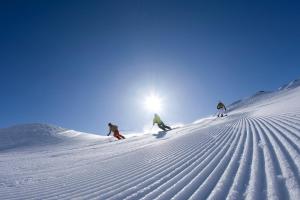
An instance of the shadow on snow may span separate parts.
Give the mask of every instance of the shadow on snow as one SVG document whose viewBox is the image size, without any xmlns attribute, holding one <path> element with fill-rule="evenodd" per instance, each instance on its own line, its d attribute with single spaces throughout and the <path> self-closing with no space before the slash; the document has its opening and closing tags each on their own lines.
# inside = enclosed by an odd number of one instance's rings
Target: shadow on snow
<svg viewBox="0 0 300 200">
<path fill-rule="evenodd" d="M 165 131 L 159 131 L 159 132 L 155 134 L 151 134 L 154 136 L 158 139 L 161 138 L 166 137 L 164 136 L 168 133 Z"/>
</svg>

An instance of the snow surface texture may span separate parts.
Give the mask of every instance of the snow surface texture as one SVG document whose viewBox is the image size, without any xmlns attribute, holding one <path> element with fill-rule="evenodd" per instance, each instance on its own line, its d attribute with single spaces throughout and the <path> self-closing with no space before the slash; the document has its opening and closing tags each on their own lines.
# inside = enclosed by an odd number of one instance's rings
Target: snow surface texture
<svg viewBox="0 0 300 200">
<path fill-rule="evenodd" d="M 174 199 L 179 200 L 192 199 L 196 200 L 207 199 L 300 199 L 300 91 L 299 82 L 296 81 L 275 92 L 260 92 L 253 96 L 240 101 L 229 106 L 231 110 L 225 118 L 210 117 L 168 132 L 160 132 L 153 134 L 135 134 L 125 140 L 114 141 L 113 137 L 98 136 L 46 125 L 35 124 L 18 126 L 0 130 L 0 199 L 115 199 L 119 200 L 130 199 L 143 199 L 147 200 L 162 199 Z"/>
</svg>

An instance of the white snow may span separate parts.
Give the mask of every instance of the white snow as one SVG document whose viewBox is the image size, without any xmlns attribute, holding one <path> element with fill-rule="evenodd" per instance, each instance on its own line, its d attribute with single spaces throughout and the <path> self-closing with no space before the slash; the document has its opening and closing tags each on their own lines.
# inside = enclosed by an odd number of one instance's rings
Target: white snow
<svg viewBox="0 0 300 200">
<path fill-rule="evenodd" d="M 101 136 L 69 130 L 45 124 L 33 124 L 16 126 L 0 130 L 0 199 L 114 199 L 118 200 L 129 199 L 142 199 L 146 200 L 161 199 L 174 199 L 178 200 L 191 199 L 295 199 L 300 199 L 300 92 L 299 81 L 294 81 L 274 92 L 259 92 L 252 96 L 239 101 L 229 106 L 228 116 L 224 118 L 208 117 L 168 132 L 149 133 L 145 134 L 127 133 L 127 140 L 115 141 L 113 137 Z"/>
</svg>

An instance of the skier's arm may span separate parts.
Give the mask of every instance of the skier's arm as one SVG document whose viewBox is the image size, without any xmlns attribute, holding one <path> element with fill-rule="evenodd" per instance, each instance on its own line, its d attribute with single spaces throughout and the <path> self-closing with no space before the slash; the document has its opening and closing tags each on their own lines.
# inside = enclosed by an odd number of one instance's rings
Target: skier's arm
<svg viewBox="0 0 300 200">
<path fill-rule="evenodd" d="M 224 106 L 225 112 L 227 110 L 225 106 L 224 104 Z"/>
<path fill-rule="evenodd" d="M 111 129 L 107 135 L 108 137 L 111 133 Z"/>
</svg>

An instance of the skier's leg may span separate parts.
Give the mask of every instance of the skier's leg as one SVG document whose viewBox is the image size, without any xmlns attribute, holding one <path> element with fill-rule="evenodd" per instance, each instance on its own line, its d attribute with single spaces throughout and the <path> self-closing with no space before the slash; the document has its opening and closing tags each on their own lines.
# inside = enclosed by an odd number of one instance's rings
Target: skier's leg
<svg viewBox="0 0 300 200">
<path fill-rule="evenodd" d="M 124 136 L 120 134 L 119 136 L 123 139 L 125 139 L 125 137 Z"/>
<path fill-rule="evenodd" d="M 114 133 L 114 137 L 116 137 L 119 141 L 121 138 L 119 132 L 120 131 L 115 131 Z"/>
<path fill-rule="evenodd" d="M 220 110 L 221 117 L 225 116 L 224 115 L 225 110 L 226 109 L 222 108 Z"/>
<path fill-rule="evenodd" d="M 165 125 L 165 129 L 166 128 L 170 130 L 173 129 L 169 126 Z"/>
<path fill-rule="evenodd" d="M 165 131 L 167 129 L 171 130 L 171 128 L 170 127 L 166 125 L 162 122 L 162 125 Z"/>
<path fill-rule="evenodd" d="M 118 140 L 122 139 L 120 135 L 118 135 L 116 136 Z"/>
<path fill-rule="evenodd" d="M 119 138 L 117 134 L 114 134 L 114 137 L 119 140 Z"/>
<path fill-rule="evenodd" d="M 158 127 L 163 130 L 165 131 L 165 129 L 164 124 L 158 124 Z"/>
</svg>

